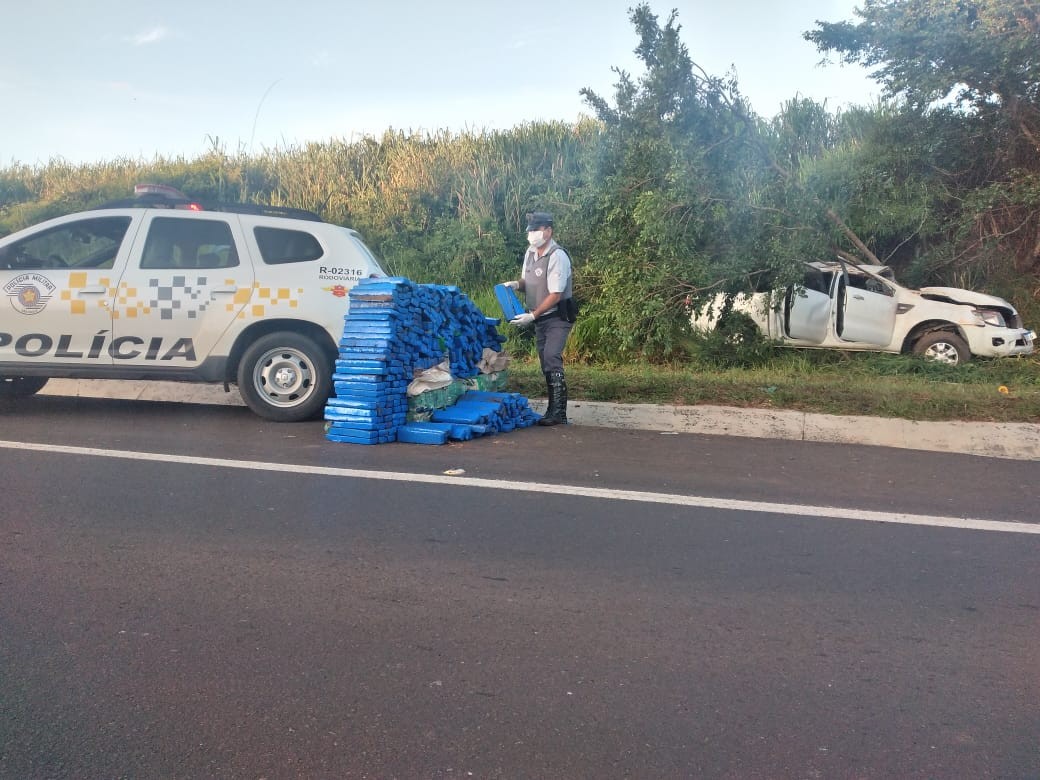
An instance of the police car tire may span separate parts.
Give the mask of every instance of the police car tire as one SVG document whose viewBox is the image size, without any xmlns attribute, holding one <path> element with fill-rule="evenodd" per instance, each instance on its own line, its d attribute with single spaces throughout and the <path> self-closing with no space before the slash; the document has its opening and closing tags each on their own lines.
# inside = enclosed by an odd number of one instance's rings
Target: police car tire
<svg viewBox="0 0 1040 780">
<path fill-rule="evenodd" d="M 323 349 L 310 337 L 292 332 L 276 332 L 260 338 L 246 349 L 239 364 L 237 375 L 239 391 L 247 406 L 262 418 L 277 422 L 296 422 L 316 418 L 322 411 L 332 390 L 331 361 Z"/>
<path fill-rule="evenodd" d="M 48 380 L 46 377 L 0 377 L 0 397 L 22 397 L 35 394 L 45 386 Z"/>
</svg>

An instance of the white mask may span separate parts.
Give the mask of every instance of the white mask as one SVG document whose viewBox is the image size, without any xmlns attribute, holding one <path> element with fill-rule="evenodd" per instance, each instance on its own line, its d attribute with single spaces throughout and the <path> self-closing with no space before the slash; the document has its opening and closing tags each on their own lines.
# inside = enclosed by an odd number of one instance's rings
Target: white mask
<svg viewBox="0 0 1040 780">
<path fill-rule="evenodd" d="M 547 238 L 545 236 L 544 231 L 539 230 L 537 231 L 530 231 L 527 235 L 528 242 L 531 247 L 540 248 L 547 242 Z"/>
</svg>

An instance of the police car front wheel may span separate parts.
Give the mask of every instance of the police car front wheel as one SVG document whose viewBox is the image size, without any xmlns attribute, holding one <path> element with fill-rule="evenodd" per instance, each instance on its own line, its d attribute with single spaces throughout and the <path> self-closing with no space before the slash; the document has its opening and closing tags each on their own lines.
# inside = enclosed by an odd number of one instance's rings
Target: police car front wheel
<svg viewBox="0 0 1040 780">
<path fill-rule="evenodd" d="M 292 332 L 278 332 L 260 338 L 246 350 L 238 367 L 238 386 L 244 401 L 259 416 L 276 422 L 295 422 L 315 418 L 323 408 L 331 391 L 331 367 L 329 359 L 319 345 L 309 337 Z"/>
<path fill-rule="evenodd" d="M 31 395 L 36 393 L 46 385 L 48 379 L 44 377 L 6 377 L 0 376 L 0 397 L 22 397 Z"/>
</svg>

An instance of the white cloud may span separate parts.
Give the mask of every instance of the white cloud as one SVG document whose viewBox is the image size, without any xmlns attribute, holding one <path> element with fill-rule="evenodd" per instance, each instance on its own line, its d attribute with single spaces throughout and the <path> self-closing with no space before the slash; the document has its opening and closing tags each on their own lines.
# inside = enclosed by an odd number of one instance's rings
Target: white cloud
<svg viewBox="0 0 1040 780">
<path fill-rule="evenodd" d="M 166 28 L 161 26 L 157 26 L 128 37 L 127 40 L 135 46 L 144 46 L 156 43 L 168 37 L 170 31 Z"/>
</svg>

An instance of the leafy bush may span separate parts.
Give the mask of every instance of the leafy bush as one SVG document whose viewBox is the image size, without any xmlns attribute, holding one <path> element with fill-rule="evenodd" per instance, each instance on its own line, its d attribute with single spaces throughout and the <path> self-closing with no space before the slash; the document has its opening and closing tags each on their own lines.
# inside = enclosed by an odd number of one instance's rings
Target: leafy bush
<svg viewBox="0 0 1040 780">
<path fill-rule="evenodd" d="M 746 314 L 730 311 L 723 315 L 715 329 L 708 332 L 694 332 L 690 339 L 690 352 L 695 361 L 704 366 L 726 368 L 752 368 L 765 365 L 775 357 L 778 349 L 777 344 L 766 338 L 753 320 Z"/>
</svg>

